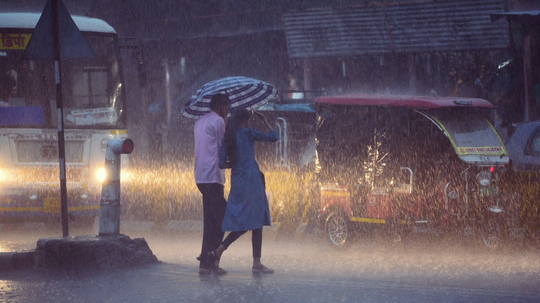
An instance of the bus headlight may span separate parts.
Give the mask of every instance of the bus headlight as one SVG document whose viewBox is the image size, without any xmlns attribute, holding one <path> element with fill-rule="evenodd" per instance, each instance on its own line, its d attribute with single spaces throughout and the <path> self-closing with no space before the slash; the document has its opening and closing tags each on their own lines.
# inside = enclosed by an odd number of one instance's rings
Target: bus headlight
<svg viewBox="0 0 540 303">
<path fill-rule="evenodd" d="M 100 183 L 103 183 L 105 181 L 107 173 L 104 167 L 99 167 L 96 171 L 96 177 Z"/>
<path fill-rule="evenodd" d="M 491 181 L 491 173 L 488 171 L 480 171 L 476 176 L 478 181 L 480 185 L 485 187 L 490 185 Z"/>
<path fill-rule="evenodd" d="M 0 184 L 4 183 L 10 183 L 15 182 L 15 177 L 13 176 L 13 172 L 8 169 L 4 167 L 0 167 Z"/>
</svg>

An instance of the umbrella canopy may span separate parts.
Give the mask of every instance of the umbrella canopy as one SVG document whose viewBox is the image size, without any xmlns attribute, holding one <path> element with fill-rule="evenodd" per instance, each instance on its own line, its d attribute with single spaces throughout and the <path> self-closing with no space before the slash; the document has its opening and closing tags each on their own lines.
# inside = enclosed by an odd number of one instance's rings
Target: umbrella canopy
<svg viewBox="0 0 540 303">
<path fill-rule="evenodd" d="M 184 116 L 191 118 L 199 118 L 210 111 L 210 102 L 213 95 L 220 93 L 227 94 L 231 102 L 231 111 L 242 108 L 254 109 L 278 98 L 276 88 L 270 84 L 256 79 L 240 76 L 234 77 L 227 77 L 212 81 L 205 84 L 194 94 L 182 109 L 181 112 Z"/>
</svg>

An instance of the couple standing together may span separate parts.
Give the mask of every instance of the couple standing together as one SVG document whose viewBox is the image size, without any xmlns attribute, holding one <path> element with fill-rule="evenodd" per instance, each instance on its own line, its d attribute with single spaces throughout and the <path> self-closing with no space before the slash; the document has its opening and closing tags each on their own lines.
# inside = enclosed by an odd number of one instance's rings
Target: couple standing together
<svg viewBox="0 0 540 303">
<path fill-rule="evenodd" d="M 245 109 L 238 109 L 234 111 L 226 126 L 224 119 L 229 114 L 230 100 L 226 94 L 217 94 L 212 97 L 210 104 L 210 112 L 198 119 L 194 126 L 195 144 L 195 180 L 198 188 L 203 196 L 203 206 L 204 226 L 201 255 L 197 258 L 200 262 L 199 275 L 222 275 L 228 273 L 218 265 L 222 254 L 235 240 L 248 231 L 252 231 L 253 262 L 252 273 L 273 273 L 273 270 L 261 264 L 262 232 L 263 225 L 271 225 L 269 206 L 265 191 L 264 175 L 260 171 L 255 159 L 254 146 L 255 141 L 263 141 L 276 142 L 279 138 L 277 133 L 262 113 L 253 112 L 263 123 L 267 129 L 268 133 L 264 133 L 248 127 L 252 112 Z M 224 199 L 225 168 L 231 168 L 231 186 L 228 202 Z M 230 232 L 227 237 L 223 240 L 225 230 Z"/>
</svg>

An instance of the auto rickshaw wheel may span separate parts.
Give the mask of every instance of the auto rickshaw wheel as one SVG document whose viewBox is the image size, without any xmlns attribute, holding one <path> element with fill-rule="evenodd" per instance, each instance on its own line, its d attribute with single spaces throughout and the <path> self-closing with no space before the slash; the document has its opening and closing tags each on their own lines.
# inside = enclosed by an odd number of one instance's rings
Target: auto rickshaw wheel
<svg viewBox="0 0 540 303">
<path fill-rule="evenodd" d="M 350 243 L 350 234 L 349 221 L 347 217 L 343 212 L 339 211 L 334 211 L 329 214 L 326 220 L 326 232 L 328 239 L 333 246 L 339 248 L 346 248 Z"/>
</svg>

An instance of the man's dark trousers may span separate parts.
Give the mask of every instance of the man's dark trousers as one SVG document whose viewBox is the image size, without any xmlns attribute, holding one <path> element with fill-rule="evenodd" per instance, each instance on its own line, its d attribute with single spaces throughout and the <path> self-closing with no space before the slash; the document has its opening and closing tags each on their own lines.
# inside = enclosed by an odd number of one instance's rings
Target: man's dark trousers
<svg viewBox="0 0 540 303">
<path fill-rule="evenodd" d="M 224 186 L 218 183 L 198 183 L 197 186 L 203 196 L 203 213 L 204 227 L 202 245 L 200 264 L 200 268 L 210 269 L 214 267 L 214 263 L 212 259 L 208 257 L 208 253 L 218 248 L 223 239 L 224 233 L 222 230 L 222 224 L 226 208 L 226 201 L 224 197 Z"/>
</svg>

